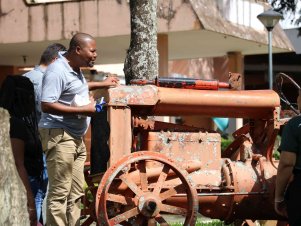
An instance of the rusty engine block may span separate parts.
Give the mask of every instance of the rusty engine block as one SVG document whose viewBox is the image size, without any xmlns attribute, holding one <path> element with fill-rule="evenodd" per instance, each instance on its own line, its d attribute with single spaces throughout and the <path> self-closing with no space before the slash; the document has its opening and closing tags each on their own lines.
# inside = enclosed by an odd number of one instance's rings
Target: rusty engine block
<svg viewBox="0 0 301 226">
<path fill-rule="evenodd" d="M 264 219 L 282 219 L 274 212 L 273 205 L 275 180 L 278 162 L 272 158 L 275 140 L 282 122 L 279 117 L 280 113 L 280 102 L 278 94 L 271 90 L 195 90 L 159 87 L 152 85 L 143 86 L 119 86 L 98 94 L 106 98 L 108 111 L 108 121 L 110 125 L 110 136 L 109 140 L 110 154 L 109 167 L 105 173 L 100 177 L 92 179 L 92 183 L 99 182 L 99 186 L 94 187 L 94 202 L 92 207 L 95 219 L 101 225 L 168 225 L 165 215 L 172 214 L 184 216 L 184 225 L 195 225 L 198 212 L 209 218 L 219 219 L 229 223 L 237 219 L 249 219 L 253 220 Z M 221 136 L 218 132 L 205 130 L 197 127 L 156 121 L 154 116 L 188 116 L 197 115 L 213 117 L 243 118 L 245 124 L 233 134 L 234 141 L 221 153 Z"/>
</svg>

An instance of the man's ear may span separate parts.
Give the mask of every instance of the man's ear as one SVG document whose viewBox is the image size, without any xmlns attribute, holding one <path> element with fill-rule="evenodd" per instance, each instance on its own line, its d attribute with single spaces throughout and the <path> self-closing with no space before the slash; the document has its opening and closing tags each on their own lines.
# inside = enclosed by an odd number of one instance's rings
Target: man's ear
<svg viewBox="0 0 301 226">
<path fill-rule="evenodd" d="M 80 54 L 81 47 L 80 46 L 76 46 L 76 50 L 75 50 L 77 54 Z"/>
</svg>

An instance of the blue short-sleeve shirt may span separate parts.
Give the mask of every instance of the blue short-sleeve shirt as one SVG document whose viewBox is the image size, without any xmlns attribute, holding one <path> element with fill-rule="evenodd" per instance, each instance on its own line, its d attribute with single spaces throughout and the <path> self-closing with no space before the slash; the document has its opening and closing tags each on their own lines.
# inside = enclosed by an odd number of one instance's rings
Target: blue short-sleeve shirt
<svg viewBox="0 0 301 226">
<path fill-rule="evenodd" d="M 89 99 L 89 91 L 87 83 L 82 73 L 77 73 L 69 66 L 68 62 L 64 56 L 63 57 L 63 52 L 59 52 L 59 56 L 58 59 L 48 66 L 48 67 L 43 78 L 42 89 L 41 102 L 55 103 L 56 102 L 69 106 L 70 107 L 75 95 L 79 95 L 84 99 Z M 41 119 L 39 123 L 39 127 L 44 128 L 62 128 L 71 135 L 77 138 L 81 138 L 86 132 L 91 118 L 85 116 L 71 115 L 57 115 L 45 113 L 43 111 Z"/>
</svg>

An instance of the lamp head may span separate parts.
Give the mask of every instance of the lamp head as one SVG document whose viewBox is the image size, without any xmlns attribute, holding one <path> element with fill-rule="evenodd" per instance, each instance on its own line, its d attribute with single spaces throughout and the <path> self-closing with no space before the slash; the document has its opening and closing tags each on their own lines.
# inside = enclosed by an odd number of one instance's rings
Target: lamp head
<svg viewBox="0 0 301 226">
<path fill-rule="evenodd" d="M 266 11 L 265 11 L 257 16 L 257 17 L 265 27 L 268 31 L 269 31 L 273 30 L 274 26 L 278 23 L 280 19 L 283 19 L 283 17 L 281 13 L 274 11 L 272 8 Z"/>
</svg>

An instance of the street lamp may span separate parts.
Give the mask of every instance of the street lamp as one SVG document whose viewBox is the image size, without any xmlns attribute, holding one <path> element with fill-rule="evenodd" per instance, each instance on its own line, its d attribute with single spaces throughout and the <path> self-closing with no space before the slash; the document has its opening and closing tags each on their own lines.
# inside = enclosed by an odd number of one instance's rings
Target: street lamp
<svg viewBox="0 0 301 226">
<path fill-rule="evenodd" d="M 265 27 L 267 29 L 268 33 L 268 45 L 269 63 L 269 89 L 273 89 L 273 79 L 272 60 L 272 31 L 274 27 L 279 21 L 281 18 L 282 20 L 282 14 L 277 12 L 272 9 L 268 9 L 270 10 L 265 11 L 257 16 L 257 17 Z"/>
</svg>

